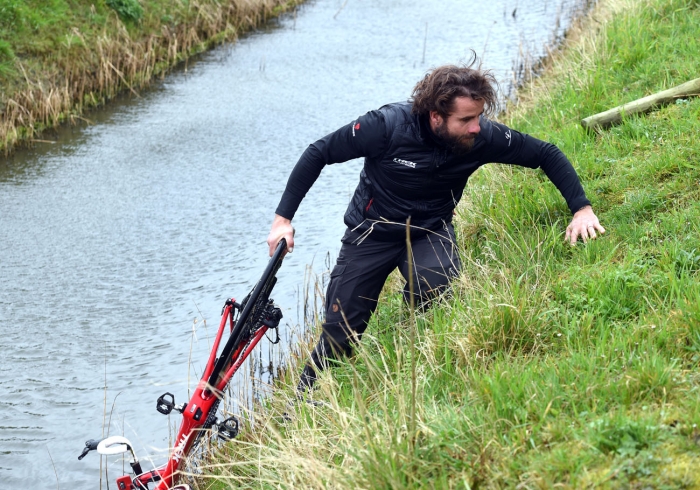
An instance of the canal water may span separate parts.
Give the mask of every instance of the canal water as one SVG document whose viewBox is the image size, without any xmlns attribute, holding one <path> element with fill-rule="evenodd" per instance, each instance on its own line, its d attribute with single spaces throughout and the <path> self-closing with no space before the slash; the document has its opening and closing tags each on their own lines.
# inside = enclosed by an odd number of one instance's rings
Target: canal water
<svg viewBox="0 0 700 490">
<path fill-rule="evenodd" d="M 466 60 L 473 48 L 507 89 L 523 51 L 535 57 L 564 32 L 583 0 L 314 0 L 238 42 L 206 53 L 136 97 L 125 98 L 87 116 L 92 124 L 59 130 L 51 143 L 41 143 L 0 162 L 0 410 L 0 488 L 106 488 L 96 453 L 77 461 L 85 440 L 107 433 L 127 435 L 140 457 L 161 461 L 169 443 L 169 420 L 155 411 L 156 397 L 168 390 L 182 403 L 199 377 L 225 298 L 245 296 L 267 264 L 266 235 L 290 170 L 310 142 L 384 103 L 406 99 L 417 80 L 432 66 Z M 262 344 L 256 366 L 278 363 L 301 329 L 305 277 L 309 268 L 321 277 L 338 250 L 344 210 L 357 181 L 360 161 L 327 167 L 296 215 L 296 248 L 282 266 L 274 297 L 284 311 L 281 350 Z M 246 368 L 237 383 L 270 383 L 265 370 Z M 110 481 L 122 469 L 110 466 Z"/>
</svg>

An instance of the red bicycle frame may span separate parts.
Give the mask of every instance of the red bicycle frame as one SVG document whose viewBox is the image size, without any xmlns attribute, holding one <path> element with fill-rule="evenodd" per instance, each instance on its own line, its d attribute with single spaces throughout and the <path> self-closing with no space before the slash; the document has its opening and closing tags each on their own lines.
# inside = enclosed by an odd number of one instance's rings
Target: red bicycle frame
<svg viewBox="0 0 700 490">
<path fill-rule="evenodd" d="M 216 425 L 216 413 L 226 387 L 233 376 L 255 348 L 268 329 L 277 327 L 282 316 L 280 309 L 275 306 L 269 296 L 276 281 L 275 275 L 281 264 L 287 241 L 282 239 L 266 268 L 262 278 L 240 305 L 232 299 L 227 300 L 222 311 L 222 317 L 206 367 L 194 393 L 186 404 L 175 406 L 173 394 L 166 393 L 158 399 L 157 410 L 165 415 L 174 410 L 181 412 L 183 417 L 173 449 L 166 464 L 143 473 L 135 455 L 131 464 L 136 476 L 124 475 L 116 480 L 119 490 L 149 489 L 149 483 L 156 483 L 155 490 L 167 490 L 177 483 L 179 467 L 204 432 Z M 129 450 L 134 454 L 130 444 L 123 436 L 101 440 L 88 440 L 79 460 L 94 448 L 103 454 L 115 454 Z M 221 352 L 217 357 L 227 324 L 230 326 L 230 335 Z M 238 319 L 233 319 L 236 309 L 239 313 Z"/>
</svg>

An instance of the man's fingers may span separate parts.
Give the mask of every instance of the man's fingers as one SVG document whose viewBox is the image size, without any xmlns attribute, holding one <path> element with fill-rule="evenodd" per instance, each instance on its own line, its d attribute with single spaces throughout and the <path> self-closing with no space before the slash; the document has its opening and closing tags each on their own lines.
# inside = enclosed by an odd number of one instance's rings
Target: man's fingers
<svg viewBox="0 0 700 490">
<path fill-rule="evenodd" d="M 269 237 L 267 241 L 269 248 L 269 256 L 272 257 L 280 241 L 283 237 L 284 236 L 277 236 L 275 237 Z M 289 239 L 288 242 L 287 247 L 289 247 Z"/>
<path fill-rule="evenodd" d="M 293 251 L 295 230 L 290 221 L 280 216 L 276 215 L 276 216 L 267 239 L 267 241 L 269 248 L 269 255 L 273 256 L 276 249 L 282 239 L 286 239 L 286 248 L 283 253 L 285 254 Z"/>
<path fill-rule="evenodd" d="M 566 229 L 565 240 L 569 242 L 572 246 L 575 245 L 579 237 L 585 244 L 590 239 L 592 240 L 597 238 L 598 233 L 604 234 L 606 230 L 603 226 L 601 226 L 599 221 L 589 208 L 588 210 L 579 210 L 574 216 L 574 218 Z"/>
<path fill-rule="evenodd" d="M 571 236 L 570 234 L 570 239 L 569 241 L 572 246 L 576 245 L 580 232 L 578 231 L 572 231 Z"/>
<path fill-rule="evenodd" d="M 574 232 L 573 227 L 570 225 L 566 228 L 565 241 L 570 243 L 571 245 L 575 245 L 577 238 L 577 234 L 578 233 Z"/>
<path fill-rule="evenodd" d="M 286 249 L 284 252 L 284 254 L 293 252 L 294 242 L 293 235 L 289 235 L 285 236 L 281 236 L 273 240 L 268 240 L 269 250 L 269 256 L 272 257 L 280 241 L 284 238 L 286 239 Z"/>
<path fill-rule="evenodd" d="M 286 248 L 283 253 L 283 255 L 293 252 L 294 244 L 294 230 L 291 232 L 279 237 L 275 242 L 273 250 L 274 251 L 279 243 L 283 238 L 286 240 Z"/>
<path fill-rule="evenodd" d="M 284 238 L 286 241 L 287 246 L 284 252 L 285 254 L 293 251 L 295 230 L 291 223 L 291 220 L 282 216 L 276 214 L 274 219 L 272 225 L 267 241 L 269 248 L 269 253 L 272 257 L 280 241 Z"/>
<path fill-rule="evenodd" d="M 589 235 L 588 236 L 588 231 L 586 228 L 582 228 L 580 231 L 580 235 L 583 242 L 586 243 L 587 243 Z"/>
</svg>

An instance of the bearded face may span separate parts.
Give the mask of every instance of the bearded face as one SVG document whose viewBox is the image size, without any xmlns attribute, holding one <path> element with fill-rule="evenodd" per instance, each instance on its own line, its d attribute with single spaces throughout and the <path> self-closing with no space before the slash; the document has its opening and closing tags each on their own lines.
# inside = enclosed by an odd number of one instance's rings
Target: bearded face
<svg viewBox="0 0 700 490">
<path fill-rule="evenodd" d="M 454 134 L 450 132 L 445 119 L 443 119 L 441 124 L 437 125 L 434 129 L 435 135 L 447 145 L 450 148 L 452 152 L 458 155 L 463 155 L 469 152 L 473 148 L 476 136 L 476 134 Z"/>
<path fill-rule="evenodd" d="M 465 154 L 472 150 L 476 137 L 480 131 L 480 116 L 484 113 L 485 100 L 477 100 L 463 96 L 457 96 L 451 105 L 450 114 L 442 115 L 436 111 L 431 111 L 429 117 L 431 129 L 438 138 L 456 154 L 461 155 Z"/>
</svg>

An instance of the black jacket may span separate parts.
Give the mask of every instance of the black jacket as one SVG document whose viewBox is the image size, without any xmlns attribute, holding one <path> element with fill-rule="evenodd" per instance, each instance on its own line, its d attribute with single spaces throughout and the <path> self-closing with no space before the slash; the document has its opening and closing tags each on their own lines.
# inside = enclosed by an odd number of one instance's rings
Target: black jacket
<svg viewBox="0 0 700 490">
<path fill-rule="evenodd" d="M 481 130 L 471 151 L 463 155 L 453 154 L 430 130 L 427 120 L 411 113 L 411 103 L 397 103 L 384 106 L 376 111 L 372 111 L 310 145 L 300 159 L 291 174 L 276 213 L 291 220 L 301 201 L 317 178 L 325 165 L 342 162 L 360 157 L 366 158 L 359 183 L 345 215 L 347 227 L 365 229 L 372 226 L 377 238 L 398 238 L 405 235 L 405 223 L 408 216 L 415 227 L 437 231 L 452 220 L 453 211 L 460 199 L 468 179 L 479 167 L 489 162 L 513 164 L 531 168 L 541 167 L 564 197 L 572 213 L 589 204 L 574 168 L 566 157 L 557 147 L 482 117 L 480 121 Z"/>
</svg>

